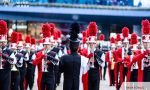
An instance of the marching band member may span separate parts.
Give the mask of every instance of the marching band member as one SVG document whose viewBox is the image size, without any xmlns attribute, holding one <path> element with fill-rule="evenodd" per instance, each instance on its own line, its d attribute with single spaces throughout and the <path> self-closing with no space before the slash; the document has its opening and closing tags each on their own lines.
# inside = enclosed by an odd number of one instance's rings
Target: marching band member
<svg viewBox="0 0 150 90">
<path fill-rule="evenodd" d="M 29 85 L 29 89 L 32 90 L 33 90 L 34 81 L 35 71 L 35 67 L 32 63 L 33 61 L 36 57 L 36 42 L 35 38 L 31 38 L 31 46 L 29 56 L 29 61 L 27 61 L 27 65 L 26 78 L 26 83 L 25 87 L 26 85 L 26 90 L 27 90 L 27 89 Z"/>
<path fill-rule="evenodd" d="M 11 37 L 11 41 L 10 48 L 13 52 L 11 55 L 15 56 L 13 58 L 17 60 L 16 63 L 13 64 L 11 70 L 11 90 L 19 90 L 20 80 L 20 75 L 19 70 L 17 66 L 19 63 L 17 65 L 17 62 L 19 62 L 21 55 L 20 56 L 17 52 L 17 49 L 18 37 L 19 39 L 18 34 L 17 32 L 12 32 Z"/>
<path fill-rule="evenodd" d="M 18 49 L 18 53 L 22 54 L 23 61 L 23 65 L 20 67 L 19 66 L 20 76 L 20 90 L 24 90 L 25 89 L 24 85 L 26 72 L 27 64 L 26 62 L 29 60 L 29 53 L 31 40 L 30 36 L 27 35 L 25 39 L 25 43 L 23 47 L 21 45 L 21 49 L 19 45 Z"/>
<path fill-rule="evenodd" d="M 96 22 L 90 22 L 89 26 L 88 27 L 88 33 L 89 37 L 88 38 L 88 42 L 90 50 L 90 55 L 89 53 L 88 57 L 90 60 L 89 59 L 90 68 L 88 72 L 88 90 L 99 90 L 100 78 L 99 70 L 99 66 L 104 64 L 103 59 L 104 61 L 105 55 L 101 51 L 96 49 L 96 38 L 98 29 L 97 28 Z"/>
<path fill-rule="evenodd" d="M 150 57 L 149 59 L 150 54 L 148 52 L 150 49 L 150 24 L 148 20 L 143 20 L 142 23 L 142 39 L 143 49 L 141 50 L 141 54 L 140 54 L 135 58 L 138 59 L 138 65 L 139 69 L 138 74 L 138 81 L 141 82 L 149 82 L 150 80 L 149 76 L 150 74 L 149 72 L 150 68 Z"/>
<path fill-rule="evenodd" d="M 137 47 L 138 42 L 137 35 L 134 33 L 132 33 L 130 42 L 132 46 L 131 48 L 131 52 L 132 54 L 125 57 L 124 62 L 127 66 L 128 67 L 127 82 L 131 82 L 129 81 L 133 82 L 137 82 L 138 80 L 138 64 L 134 57 L 139 54 L 138 51 L 138 45 Z"/>
<path fill-rule="evenodd" d="M 40 53 L 35 56 L 37 56 L 33 62 L 34 66 L 35 65 L 39 63 L 41 63 L 42 73 L 40 75 L 42 76 L 38 79 L 41 79 L 39 83 L 40 83 L 40 90 L 54 90 L 55 79 L 55 75 L 54 66 L 58 64 L 58 60 L 56 58 L 57 56 L 55 52 L 51 51 L 51 44 L 50 39 L 51 41 L 50 37 L 51 33 L 50 35 L 50 28 L 49 24 L 44 24 L 42 27 L 43 39 L 43 43 L 44 49 L 37 53 Z"/>
<path fill-rule="evenodd" d="M 115 72 L 114 71 L 115 67 L 114 69 L 115 61 L 115 51 L 116 47 L 115 43 L 115 39 L 116 38 L 112 37 L 110 39 L 110 46 L 111 44 L 110 49 L 107 53 L 106 51 L 105 59 L 107 63 L 108 61 L 108 68 L 109 80 L 109 84 L 110 86 L 114 86 L 115 84 L 115 74 L 114 76 Z"/>
<path fill-rule="evenodd" d="M 11 80 L 11 64 L 15 64 L 16 63 L 16 59 L 15 59 L 13 54 L 12 51 L 7 48 L 5 44 L 7 41 L 7 32 L 8 34 L 7 24 L 4 20 L 0 20 L 0 59 L 1 57 L 0 62 L 0 89 L 3 90 L 10 90 Z M 13 58 L 11 57 L 12 55 L 13 57 Z"/>
<path fill-rule="evenodd" d="M 80 41 L 78 38 L 78 34 L 80 30 L 79 24 L 77 23 L 73 23 L 71 26 L 71 33 L 69 41 L 69 45 L 71 53 L 69 55 L 65 55 L 60 58 L 60 69 L 64 74 L 64 79 L 63 90 L 83 90 L 82 79 L 82 75 L 86 73 L 87 72 L 87 68 L 88 64 L 85 62 L 89 60 L 83 56 L 80 56 L 77 51 L 78 51 L 78 49 Z"/>
</svg>

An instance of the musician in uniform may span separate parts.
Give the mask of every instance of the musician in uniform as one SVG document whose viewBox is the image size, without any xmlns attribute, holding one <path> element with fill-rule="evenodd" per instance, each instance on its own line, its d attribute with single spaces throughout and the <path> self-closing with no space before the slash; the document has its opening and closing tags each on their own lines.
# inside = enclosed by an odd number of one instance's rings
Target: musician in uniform
<svg viewBox="0 0 150 90">
<path fill-rule="evenodd" d="M 110 49 L 107 53 L 106 51 L 106 54 L 105 59 L 107 63 L 108 61 L 108 68 L 109 80 L 109 84 L 110 86 L 114 86 L 115 84 L 115 75 L 113 74 L 115 74 L 114 70 L 115 60 L 115 51 L 116 47 L 115 43 L 115 39 L 116 38 L 112 37 L 110 39 L 110 46 L 111 44 Z"/>
<path fill-rule="evenodd" d="M 98 29 L 96 23 L 97 22 L 90 22 L 89 26 L 88 27 L 88 35 L 89 35 L 88 39 L 89 49 L 88 49 L 90 53 L 89 56 L 88 54 L 90 68 L 88 72 L 88 90 L 99 90 L 100 79 L 99 66 L 102 65 L 103 67 L 104 63 L 103 61 L 105 58 L 105 56 L 103 52 L 99 50 L 96 49 L 96 38 Z"/>
<path fill-rule="evenodd" d="M 31 40 L 30 36 L 27 35 L 25 39 L 25 42 L 23 47 L 21 46 L 18 47 L 18 53 L 22 54 L 23 62 L 23 64 L 20 68 L 19 66 L 20 76 L 20 90 L 24 90 L 25 89 L 24 85 L 26 72 L 27 65 L 26 61 L 30 60 L 29 59 L 29 53 Z"/>
<path fill-rule="evenodd" d="M 27 61 L 27 66 L 26 79 L 26 83 L 25 87 L 26 85 L 26 90 L 27 90 L 28 86 L 30 90 L 33 90 L 34 81 L 35 71 L 35 65 L 32 64 L 33 61 L 36 57 L 36 42 L 35 38 L 32 38 L 31 41 L 31 46 L 29 54 L 29 61 Z"/>
<path fill-rule="evenodd" d="M 7 42 L 7 32 L 8 34 L 7 24 L 4 20 L 0 20 L 0 89 L 3 90 L 10 90 L 11 80 L 11 64 L 17 63 L 15 62 L 17 61 L 13 58 L 9 56 L 12 54 L 10 50 L 6 47 L 5 43 Z"/>
<path fill-rule="evenodd" d="M 54 66 L 58 64 L 57 56 L 55 52 L 51 51 L 51 44 L 50 40 L 51 42 L 50 35 L 51 35 L 50 32 L 50 28 L 49 24 L 45 23 L 47 24 L 43 24 L 42 29 L 43 39 L 43 43 L 44 49 L 42 49 L 39 53 L 38 51 L 37 57 L 33 60 L 33 64 L 35 65 L 39 63 L 41 63 L 41 68 L 42 70 L 41 75 L 40 82 L 39 82 L 41 86 L 40 85 L 40 90 L 54 90 L 55 79 L 55 75 Z"/>
<path fill-rule="evenodd" d="M 82 76 L 87 70 L 85 68 L 87 64 L 88 63 L 84 62 L 84 60 L 88 59 L 83 56 L 80 56 L 77 51 L 78 51 L 78 49 L 80 41 L 78 38 L 78 34 L 80 30 L 79 24 L 77 23 L 73 23 L 71 26 L 71 30 L 69 42 L 70 42 L 69 44 L 70 52 L 72 52 L 68 55 L 65 55 L 60 58 L 60 68 L 61 72 L 65 73 L 64 74 L 64 77 L 63 90 L 82 90 L 82 86 L 83 87 L 81 83 L 82 81 Z M 81 72 L 81 68 L 83 69 Z"/>
<path fill-rule="evenodd" d="M 9 56 L 13 56 L 14 58 L 15 60 L 16 58 L 16 63 L 14 63 L 12 64 L 11 73 L 11 90 L 19 90 L 20 80 L 20 75 L 18 67 L 19 66 L 21 65 L 20 61 L 22 56 L 17 53 L 17 49 L 18 37 L 19 37 L 17 32 L 12 32 L 11 37 L 10 51 L 11 50 L 12 50 L 12 54 Z"/>
</svg>

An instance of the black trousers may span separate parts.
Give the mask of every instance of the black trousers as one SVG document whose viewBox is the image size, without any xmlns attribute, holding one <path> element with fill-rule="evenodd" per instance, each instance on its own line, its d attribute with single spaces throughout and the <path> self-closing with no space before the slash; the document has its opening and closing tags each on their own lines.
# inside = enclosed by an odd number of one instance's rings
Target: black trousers
<svg viewBox="0 0 150 90">
<path fill-rule="evenodd" d="M 24 90 L 25 89 L 24 84 L 25 77 L 26 73 L 26 67 L 21 67 L 20 69 L 19 67 L 20 77 L 20 90 Z"/>
<path fill-rule="evenodd" d="M 146 67 L 145 69 L 144 67 L 143 74 L 143 82 L 150 82 L 150 67 Z"/>
<path fill-rule="evenodd" d="M 45 90 L 46 87 L 46 90 L 54 90 L 55 80 L 55 75 L 54 74 L 52 75 L 48 72 L 43 72 L 42 76 L 41 85 L 41 90 Z"/>
<path fill-rule="evenodd" d="M 59 66 L 55 66 L 55 81 L 54 90 L 56 90 L 56 87 L 59 83 Z"/>
<path fill-rule="evenodd" d="M 32 90 L 33 88 L 34 83 L 34 79 L 35 73 L 34 75 L 35 71 L 35 67 L 34 66 L 31 68 L 27 68 L 26 77 L 26 89 L 27 89 L 29 85 L 29 89 Z"/>
<path fill-rule="evenodd" d="M 11 78 L 11 72 L 10 68 L 8 69 L 0 69 L 0 90 L 10 90 Z"/>
<path fill-rule="evenodd" d="M 100 80 L 100 74 L 98 68 L 97 70 L 93 69 L 90 69 L 88 73 L 88 90 L 99 90 Z"/>
<path fill-rule="evenodd" d="M 19 71 L 11 71 L 11 90 L 19 90 L 20 80 L 20 76 Z"/>
<path fill-rule="evenodd" d="M 131 73 L 130 81 L 133 82 L 137 82 L 138 80 L 138 69 L 133 69 L 133 71 Z"/>
<path fill-rule="evenodd" d="M 124 67 L 123 70 L 123 82 L 125 79 L 125 75 L 127 77 L 128 68 L 126 67 Z"/>
<path fill-rule="evenodd" d="M 113 86 L 115 83 L 115 79 L 114 70 L 110 70 L 110 74 L 111 78 L 110 76 L 112 84 Z"/>
</svg>

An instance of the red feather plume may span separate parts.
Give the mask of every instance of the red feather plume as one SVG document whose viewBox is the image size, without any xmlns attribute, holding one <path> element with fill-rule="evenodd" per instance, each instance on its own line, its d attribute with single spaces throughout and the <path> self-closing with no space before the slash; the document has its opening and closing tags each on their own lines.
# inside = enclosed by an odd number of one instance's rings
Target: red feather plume
<svg viewBox="0 0 150 90">
<path fill-rule="evenodd" d="M 0 35 L 6 35 L 8 33 L 7 24 L 4 20 L 0 20 Z"/>
<path fill-rule="evenodd" d="M 130 30 L 126 27 L 125 26 L 122 30 L 122 33 L 123 37 L 128 37 L 129 31 Z"/>
<path fill-rule="evenodd" d="M 98 31 L 98 29 L 96 23 L 97 22 L 90 22 L 89 26 L 88 27 L 89 32 L 88 30 L 89 36 L 96 36 Z"/>
<path fill-rule="evenodd" d="M 51 35 L 54 35 L 55 33 L 55 24 L 54 23 L 50 23 L 49 25 L 50 27 L 50 31 Z"/>
<path fill-rule="evenodd" d="M 150 24 L 148 20 L 142 20 L 142 34 L 147 34 L 145 35 L 150 34 Z"/>
<path fill-rule="evenodd" d="M 58 36 L 58 38 L 61 38 L 62 33 L 59 29 L 57 32 Z"/>
<path fill-rule="evenodd" d="M 31 43 L 31 39 L 29 35 L 27 35 L 25 39 L 26 44 L 27 43 Z"/>
<path fill-rule="evenodd" d="M 18 39 L 19 41 L 23 41 L 22 34 L 23 33 L 18 33 Z"/>
<path fill-rule="evenodd" d="M 36 39 L 34 38 L 31 39 L 31 44 L 36 44 Z"/>
<path fill-rule="evenodd" d="M 41 39 L 37 41 L 39 42 L 37 43 L 43 43 L 43 40 Z"/>
<path fill-rule="evenodd" d="M 134 33 L 132 33 L 130 43 L 133 44 L 137 44 L 138 42 L 137 35 Z"/>
<path fill-rule="evenodd" d="M 43 24 L 42 29 L 43 38 L 50 37 L 51 33 L 50 35 L 50 28 L 49 24 Z"/>
<path fill-rule="evenodd" d="M 58 40 L 58 31 L 55 30 L 54 35 L 54 40 Z"/>
<path fill-rule="evenodd" d="M 84 45 L 86 43 L 87 39 L 86 37 L 83 37 L 82 42 Z"/>
<path fill-rule="evenodd" d="M 121 40 L 121 35 L 119 34 L 117 34 L 116 39 L 117 41 L 121 41 L 122 39 Z"/>
<path fill-rule="evenodd" d="M 11 43 L 17 43 L 18 41 L 18 33 L 14 31 L 13 33 L 12 31 L 11 38 Z"/>
<path fill-rule="evenodd" d="M 100 34 L 99 38 L 102 42 L 105 38 L 104 34 Z"/>
<path fill-rule="evenodd" d="M 113 37 L 110 38 L 110 43 L 115 43 L 115 38 Z"/>
<path fill-rule="evenodd" d="M 87 37 L 87 35 L 86 31 L 83 31 L 82 33 L 83 37 Z"/>
</svg>

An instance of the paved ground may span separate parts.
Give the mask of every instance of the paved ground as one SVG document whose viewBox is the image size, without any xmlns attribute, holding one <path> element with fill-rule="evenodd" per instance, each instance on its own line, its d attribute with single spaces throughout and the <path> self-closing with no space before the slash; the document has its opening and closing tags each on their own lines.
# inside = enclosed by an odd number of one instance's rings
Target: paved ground
<svg viewBox="0 0 150 90">
<path fill-rule="evenodd" d="M 100 83 L 100 90 L 115 90 L 115 88 L 116 87 L 112 86 L 110 88 L 109 83 L 108 73 L 106 73 L 106 80 L 101 80 Z M 61 78 L 61 83 L 57 88 L 57 90 L 63 90 L 63 78 Z M 34 75 L 36 75 L 35 78 L 34 89 L 32 90 L 38 90 L 37 87 L 37 82 L 36 84 L 37 80 L 37 74 Z M 37 70 L 36 69 L 36 71 L 37 71 Z"/>
</svg>

